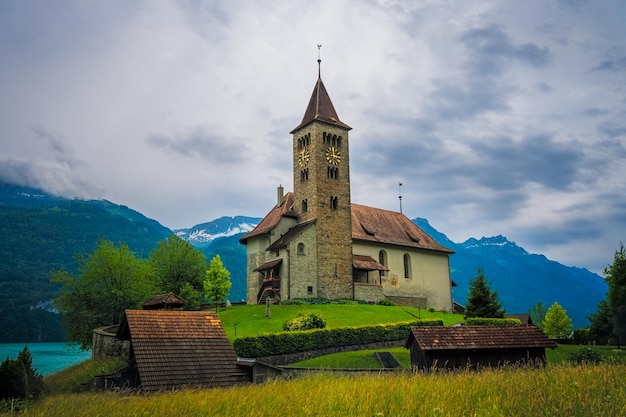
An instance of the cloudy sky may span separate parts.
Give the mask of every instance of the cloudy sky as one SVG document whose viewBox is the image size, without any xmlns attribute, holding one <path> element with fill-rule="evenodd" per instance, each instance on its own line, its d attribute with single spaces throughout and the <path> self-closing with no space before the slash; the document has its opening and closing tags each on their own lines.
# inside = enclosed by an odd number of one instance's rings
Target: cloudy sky
<svg viewBox="0 0 626 417">
<path fill-rule="evenodd" d="M 398 211 L 400 182 L 403 211 L 409 218 L 423 217 L 454 241 L 501 234 L 533 253 L 541 253 L 562 263 L 601 272 L 626 236 L 626 3 L 622 1 L 396 1 L 388 0 L 336 1 L 146 1 L 22 0 L 0 2 L 0 180 L 40 188 L 65 196 L 106 199 L 127 205 L 171 228 L 188 227 L 226 215 L 264 216 L 275 203 L 278 184 L 292 191 L 291 131 L 301 120 L 317 77 L 317 44 L 321 44 L 322 78 L 341 119 L 350 126 L 352 202 Z"/>
</svg>

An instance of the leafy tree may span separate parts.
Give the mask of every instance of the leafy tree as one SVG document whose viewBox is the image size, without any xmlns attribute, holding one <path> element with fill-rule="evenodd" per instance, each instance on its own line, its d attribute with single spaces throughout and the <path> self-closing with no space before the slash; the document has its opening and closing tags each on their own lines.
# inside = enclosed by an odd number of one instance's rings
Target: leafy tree
<svg viewBox="0 0 626 417">
<path fill-rule="evenodd" d="M 64 270 L 53 273 L 51 282 L 63 284 L 58 297 L 52 301 L 61 313 L 70 340 L 78 342 L 82 349 L 90 349 L 92 341 L 92 330 L 97 327 L 119 323 L 125 309 L 139 308 L 147 299 L 156 294 L 156 288 L 154 284 L 152 270 L 144 261 L 137 258 L 125 243 L 116 246 L 111 241 L 101 240 L 94 252 L 86 255 L 77 255 L 79 273 L 75 276 Z"/>
<path fill-rule="evenodd" d="M 228 270 L 224 268 L 219 255 L 216 255 L 210 262 L 209 267 L 206 271 L 206 277 L 204 281 L 204 289 L 210 301 L 215 302 L 216 312 L 218 311 L 218 306 L 220 302 L 224 301 L 228 294 L 232 284 L 230 278 L 230 274 Z"/>
<path fill-rule="evenodd" d="M 498 295 L 496 291 L 492 291 L 483 271 L 479 266 L 476 276 L 470 280 L 468 300 L 465 311 L 465 317 L 504 318 L 505 311 L 502 307 L 502 305 L 498 300 Z"/>
<path fill-rule="evenodd" d="M 551 339 L 564 339 L 570 336 L 573 328 L 571 319 L 568 317 L 566 312 L 561 305 L 556 302 L 554 302 L 547 312 L 543 321 L 543 330 Z"/>
<path fill-rule="evenodd" d="M 614 319 L 614 335 L 618 337 L 618 342 L 626 339 L 626 250 L 622 242 L 620 245 L 620 249 L 614 253 L 614 262 L 606 268 L 604 272 L 608 286 L 607 301 Z"/>
<path fill-rule="evenodd" d="M 205 276 L 206 264 L 206 259 L 202 252 L 194 247 L 188 242 L 174 235 L 170 235 L 164 240 L 159 242 L 158 246 L 150 255 L 150 265 L 154 268 L 157 284 L 161 292 L 172 292 L 183 297 L 183 291 L 188 298 L 200 298 L 203 290 L 203 281 Z M 194 295 L 190 293 L 193 288 L 198 293 Z"/>
<path fill-rule="evenodd" d="M 15 360 L 7 358 L 0 364 L 0 399 L 23 398 L 30 398 L 37 399 L 41 394 L 43 390 L 43 377 L 32 368 L 32 357 L 27 347 L 24 347 Z"/>
<path fill-rule="evenodd" d="M 547 307 L 543 305 L 541 301 L 539 301 L 529 310 L 529 314 L 531 318 L 533 324 L 542 329 L 543 329 L 543 321 L 545 317 L 546 313 L 548 309 Z"/>
<path fill-rule="evenodd" d="M 588 317 L 590 323 L 588 338 L 592 341 L 602 344 L 608 343 L 609 338 L 613 335 L 614 322 L 610 307 L 607 300 L 601 300 L 598 304 L 597 311 Z"/>
</svg>

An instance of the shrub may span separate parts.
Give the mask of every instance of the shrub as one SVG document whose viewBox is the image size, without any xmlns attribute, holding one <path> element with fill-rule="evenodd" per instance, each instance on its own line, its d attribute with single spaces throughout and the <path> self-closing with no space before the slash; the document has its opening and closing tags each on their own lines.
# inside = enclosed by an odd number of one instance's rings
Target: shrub
<svg viewBox="0 0 626 417">
<path fill-rule="evenodd" d="M 326 323 L 324 319 L 317 314 L 313 313 L 307 314 L 301 314 L 294 318 L 289 320 L 285 321 L 283 325 L 283 330 L 288 331 L 310 330 L 313 329 L 322 329 L 326 327 Z"/>
<path fill-rule="evenodd" d="M 234 348 L 239 356 L 252 358 L 278 355 L 330 348 L 379 342 L 403 340 L 407 339 L 411 328 L 415 326 L 443 326 L 443 321 L 439 319 L 427 319 L 419 321 L 382 325 L 364 326 L 333 329 L 317 329 L 305 331 L 286 332 L 269 334 L 252 337 L 236 338 L 233 343 Z"/>
<path fill-rule="evenodd" d="M 521 325 L 521 320 L 514 318 L 487 318 L 474 317 L 466 319 L 466 325 L 471 326 L 512 326 Z"/>
<path fill-rule="evenodd" d="M 396 303 L 386 298 L 378 301 L 378 304 L 384 306 L 395 306 L 396 304 Z"/>
<path fill-rule="evenodd" d="M 590 348 L 586 347 L 571 352 L 568 356 L 568 361 L 573 364 L 597 364 L 603 361 L 603 356 L 598 352 Z"/>
</svg>

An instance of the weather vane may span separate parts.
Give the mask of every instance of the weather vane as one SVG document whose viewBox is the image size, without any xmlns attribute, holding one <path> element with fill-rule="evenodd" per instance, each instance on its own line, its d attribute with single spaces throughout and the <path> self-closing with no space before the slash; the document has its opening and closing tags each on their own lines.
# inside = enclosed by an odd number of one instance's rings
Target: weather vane
<svg viewBox="0 0 626 417">
<path fill-rule="evenodd" d="M 402 213 L 402 201 L 401 188 L 403 184 L 401 183 L 399 183 L 399 201 L 400 209 L 400 213 Z"/>
<path fill-rule="evenodd" d="M 318 50 L 318 78 L 321 78 L 321 54 L 320 50 L 322 46 L 321 44 L 317 44 Z"/>
</svg>

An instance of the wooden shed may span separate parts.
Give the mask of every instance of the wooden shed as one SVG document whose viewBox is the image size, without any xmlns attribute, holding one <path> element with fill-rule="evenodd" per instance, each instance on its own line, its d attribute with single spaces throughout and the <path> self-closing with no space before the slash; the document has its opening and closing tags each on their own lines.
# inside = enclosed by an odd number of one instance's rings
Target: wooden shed
<svg viewBox="0 0 626 417">
<path fill-rule="evenodd" d="M 545 348 L 556 348 L 556 343 L 547 337 L 538 327 L 531 325 L 519 326 L 495 326 L 413 327 L 406 343 L 406 348 L 410 349 L 412 367 L 420 370 L 469 368 L 474 369 L 529 363 L 542 366 L 546 362 Z"/>
<path fill-rule="evenodd" d="M 227 337 L 220 321 L 215 314 L 203 311 L 143 310 L 127 310 L 118 330 L 117 337 L 123 340 L 130 340 L 130 362 L 128 367 L 121 372 L 119 385 L 151 391 L 191 387 L 221 387 L 250 382 L 248 372 L 237 364 L 237 355 Z"/>
</svg>

